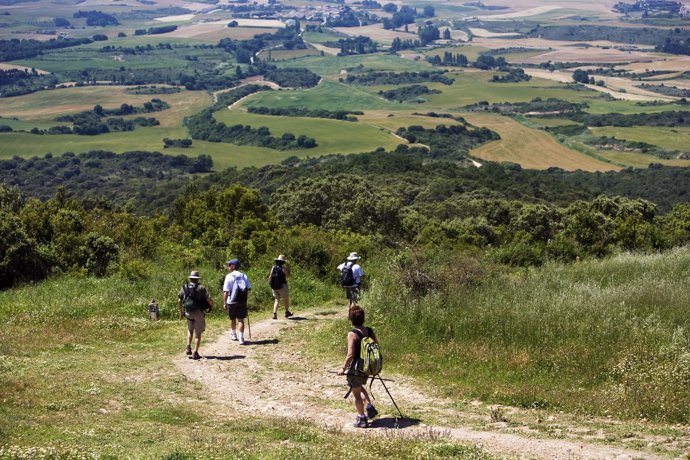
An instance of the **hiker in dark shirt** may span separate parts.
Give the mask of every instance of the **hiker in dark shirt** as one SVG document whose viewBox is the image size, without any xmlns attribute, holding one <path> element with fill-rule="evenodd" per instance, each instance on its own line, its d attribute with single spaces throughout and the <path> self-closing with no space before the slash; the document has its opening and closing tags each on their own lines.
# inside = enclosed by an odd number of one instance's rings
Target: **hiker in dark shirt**
<svg viewBox="0 0 690 460">
<path fill-rule="evenodd" d="M 287 262 L 286 256 L 281 254 L 275 259 L 275 263 L 268 275 L 268 280 L 275 300 L 273 310 L 273 319 L 277 319 L 277 313 L 281 299 L 284 299 L 285 315 L 286 319 L 294 315 L 289 309 L 289 295 L 287 278 L 290 278 L 290 267 Z"/>
<path fill-rule="evenodd" d="M 206 287 L 200 284 L 201 277 L 198 271 L 192 271 L 188 278 L 189 282 L 182 286 L 178 295 L 178 305 L 180 313 L 180 319 L 187 319 L 187 329 L 186 354 L 196 360 L 200 359 L 199 350 L 202 334 L 205 330 L 206 325 L 205 318 L 205 314 L 210 311 L 213 305 L 213 301 Z M 204 305 L 194 302 L 195 306 L 193 309 L 189 309 L 184 305 L 186 297 L 191 296 L 201 300 L 205 299 Z M 192 338 L 195 338 L 194 347 L 192 350 Z"/>
<path fill-rule="evenodd" d="M 356 252 L 351 252 L 346 261 L 338 265 L 337 269 L 341 274 L 341 284 L 344 290 L 350 308 L 351 310 L 360 299 L 360 292 L 361 280 L 364 275 L 364 273 L 359 263 L 360 257 Z"/>
<path fill-rule="evenodd" d="M 357 418 L 353 426 L 359 428 L 365 428 L 369 426 L 368 420 L 373 418 L 379 413 L 372 404 L 365 386 L 368 376 L 367 374 L 363 374 L 357 370 L 357 360 L 360 355 L 361 340 L 355 330 L 364 337 L 370 337 L 377 342 L 373 329 L 364 326 L 365 312 L 358 305 L 354 305 L 349 311 L 349 317 L 354 329 L 348 333 L 347 339 L 348 347 L 347 355 L 343 367 L 336 373 L 339 375 L 346 375 L 348 384 L 354 397 L 354 402 L 357 412 Z"/>
</svg>

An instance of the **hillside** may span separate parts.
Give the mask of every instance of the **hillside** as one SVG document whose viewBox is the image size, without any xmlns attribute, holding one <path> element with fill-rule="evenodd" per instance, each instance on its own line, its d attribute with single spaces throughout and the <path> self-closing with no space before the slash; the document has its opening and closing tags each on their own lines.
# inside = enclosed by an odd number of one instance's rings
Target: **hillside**
<svg viewBox="0 0 690 460">
<path fill-rule="evenodd" d="M 431 2 L 325 1 L 199 1 L 0 0 L 0 313 L 6 321 L 0 335 L 0 459 L 149 458 L 153 459 L 436 458 L 490 459 L 505 458 L 690 458 L 690 315 L 686 285 L 690 269 L 690 6 L 684 2 L 499 0 Z M 364 273 L 360 303 L 383 348 L 385 378 L 371 386 L 380 415 L 366 431 L 352 427 L 355 410 L 343 380 L 332 373 L 343 363 L 349 326 L 337 266 L 352 251 L 359 252 Z M 185 322 L 178 319 L 177 293 L 186 276 L 197 269 L 217 305 L 207 318 L 199 360 L 184 355 Z M 236 258 L 252 282 L 246 347 L 231 340 L 222 304 L 225 261 Z M 270 319 L 274 296 L 265 279 L 278 253 L 288 258 L 291 319 Z M 153 298 L 160 304 L 160 321 L 148 320 L 146 307 Z"/>
</svg>

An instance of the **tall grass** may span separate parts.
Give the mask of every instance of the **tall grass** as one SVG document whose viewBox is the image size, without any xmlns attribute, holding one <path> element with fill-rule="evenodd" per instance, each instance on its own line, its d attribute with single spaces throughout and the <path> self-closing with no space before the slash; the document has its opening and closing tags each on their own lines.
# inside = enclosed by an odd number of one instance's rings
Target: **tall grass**
<svg viewBox="0 0 690 460">
<path fill-rule="evenodd" d="M 478 266 L 458 271 L 466 261 L 456 261 L 444 268 L 416 267 L 419 271 L 427 270 L 432 287 L 423 295 L 418 295 L 405 277 L 409 273 L 399 261 L 392 263 L 386 275 L 376 280 L 367 299 L 368 309 L 381 335 L 396 342 L 396 347 L 387 349 L 388 363 L 401 371 L 430 376 L 432 381 L 448 383 L 442 393 L 460 393 L 466 396 L 527 407 L 551 407 L 593 414 L 613 414 L 623 417 L 640 417 L 687 423 L 690 418 L 690 311 L 687 282 L 690 271 L 690 250 L 680 249 L 665 254 L 644 256 L 624 254 L 607 260 L 582 263 L 566 266 L 553 264 L 537 269 L 505 274 Z"/>
</svg>

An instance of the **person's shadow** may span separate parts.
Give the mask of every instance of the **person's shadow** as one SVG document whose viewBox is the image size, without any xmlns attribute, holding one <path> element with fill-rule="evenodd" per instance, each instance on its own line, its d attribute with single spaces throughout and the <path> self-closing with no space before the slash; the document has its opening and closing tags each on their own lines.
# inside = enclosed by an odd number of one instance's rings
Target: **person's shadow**
<svg viewBox="0 0 690 460">
<path fill-rule="evenodd" d="M 419 419 L 408 418 L 390 417 L 385 417 L 381 418 L 378 418 L 370 422 L 370 427 L 375 428 L 379 428 L 402 429 L 407 428 L 413 426 L 419 425 L 420 421 Z"/>
<path fill-rule="evenodd" d="M 273 345 L 279 343 L 279 340 L 275 338 L 271 339 L 255 340 L 245 340 L 245 345 Z"/>
<path fill-rule="evenodd" d="M 228 361 L 233 360 L 245 359 L 247 357 L 243 355 L 218 356 L 212 355 L 208 355 L 203 357 L 204 358 L 210 360 Z"/>
<path fill-rule="evenodd" d="M 292 316 L 288 318 L 287 319 L 287 320 L 292 321 L 303 321 L 307 320 L 307 318 L 299 316 Z"/>
</svg>

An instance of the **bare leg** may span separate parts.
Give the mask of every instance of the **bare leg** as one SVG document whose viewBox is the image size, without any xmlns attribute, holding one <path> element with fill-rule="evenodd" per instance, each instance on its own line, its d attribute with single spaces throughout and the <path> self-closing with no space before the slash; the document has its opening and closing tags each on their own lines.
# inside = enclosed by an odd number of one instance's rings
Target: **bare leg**
<svg viewBox="0 0 690 460">
<path fill-rule="evenodd" d="M 239 332 L 242 333 L 243 333 L 244 329 L 244 318 L 238 318 L 237 321 L 239 324 Z"/>
<path fill-rule="evenodd" d="M 289 311 L 289 295 L 286 295 L 285 298 L 285 310 L 286 312 Z"/>
<path fill-rule="evenodd" d="M 352 388 L 352 393 L 354 397 L 354 401 L 357 412 L 359 416 L 364 416 L 364 403 L 362 397 L 362 393 L 363 387 L 360 387 L 356 388 Z"/>
<path fill-rule="evenodd" d="M 273 313 L 275 315 L 277 315 L 277 311 L 279 306 L 279 301 L 277 297 L 274 302 Z"/>
<path fill-rule="evenodd" d="M 200 345 L 201 340 L 201 336 L 199 335 L 195 337 L 195 347 L 194 351 L 198 352 Z"/>
<path fill-rule="evenodd" d="M 371 404 L 371 402 L 368 393 L 363 385 L 361 388 L 361 390 L 362 402 L 366 404 Z"/>
<path fill-rule="evenodd" d="M 189 331 L 188 329 L 187 336 L 187 347 L 191 347 L 192 335 L 192 331 Z"/>
</svg>

